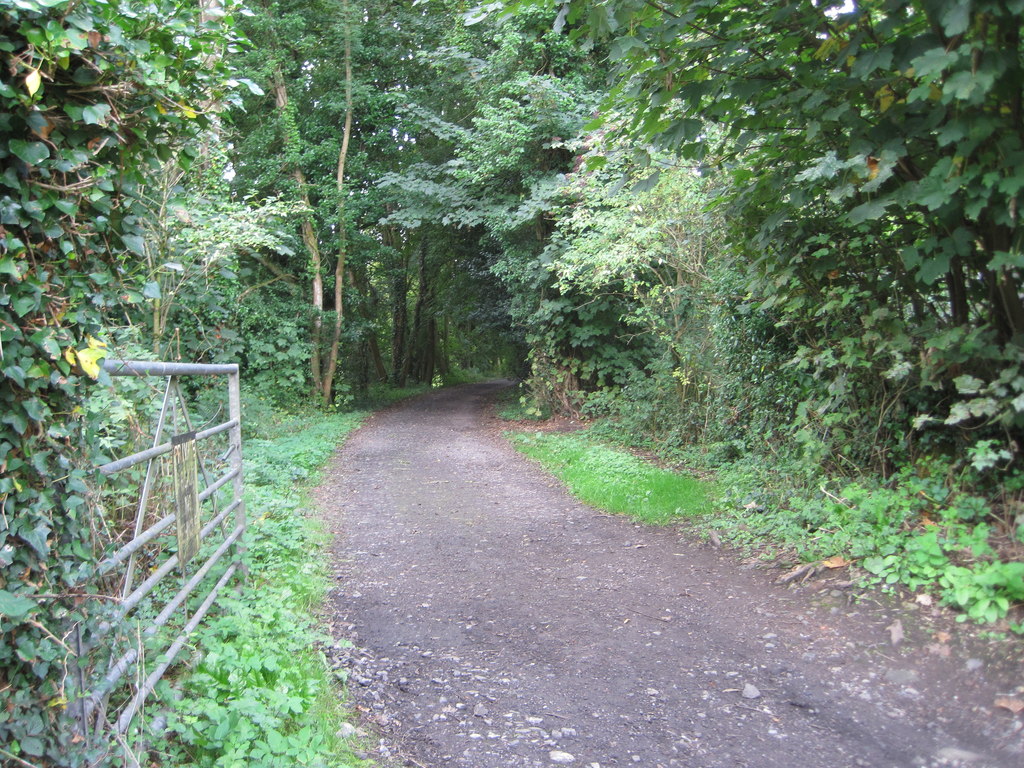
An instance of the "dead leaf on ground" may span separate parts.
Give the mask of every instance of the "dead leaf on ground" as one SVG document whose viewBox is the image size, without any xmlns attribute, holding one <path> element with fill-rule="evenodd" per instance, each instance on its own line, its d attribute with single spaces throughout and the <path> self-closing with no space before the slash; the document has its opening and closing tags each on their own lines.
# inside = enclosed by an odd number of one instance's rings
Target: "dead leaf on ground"
<svg viewBox="0 0 1024 768">
<path fill-rule="evenodd" d="M 842 568 L 850 565 L 851 562 L 838 555 L 823 560 L 821 564 L 827 568 L 834 569 Z"/>
<path fill-rule="evenodd" d="M 937 641 L 941 643 L 948 643 L 951 639 L 950 633 L 943 631 L 937 631 L 934 636 Z"/>
<path fill-rule="evenodd" d="M 918 594 L 915 599 L 917 603 L 923 606 L 929 606 L 933 605 L 933 599 L 930 595 L 926 594 Z"/>
<path fill-rule="evenodd" d="M 1024 709 L 1024 700 L 1011 697 L 997 697 L 994 702 L 994 707 L 1006 709 L 1015 715 L 1020 714 Z"/>
</svg>

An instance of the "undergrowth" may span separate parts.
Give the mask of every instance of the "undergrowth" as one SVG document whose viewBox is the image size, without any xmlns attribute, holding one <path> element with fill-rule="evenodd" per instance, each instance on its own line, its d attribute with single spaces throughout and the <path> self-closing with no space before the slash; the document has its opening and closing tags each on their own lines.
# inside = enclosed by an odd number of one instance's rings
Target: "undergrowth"
<svg viewBox="0 0 1024 768">
<path fill-rule="evenodd" d="M 571 492 L 586 503 L 613 512 L 627 515 L 641 522 L 660 525 L 669 523 L 682 516 L 692 516 L 706 511 L 709 495 L 708 485 L 695 478 L 661 469 L 625 451 L 611 447 L 582 434 L 521 433 L 509 436 L 513 444 L 519 450 L 534 459 L 564 482 Z"/>
<path fill-rule="evenodd" d="M 508 388 L 499 393 L 496 404 L 496 413 L 499 418 L 509 421 L 541 421 L 550 418 L 551 414 L 550 407 L 537 401 L 523 384 Z"/>
<path fill-rule="evenodd" d="M 1023 528 L 1008 519 L 999 501 L 963 490 L 964 482 L 950 479 L 950 466 L 935 460 L 910 465 L 886 480 L 867 477 L 828 481 L 823 479 L 816 487 L 787 484 L 784 469 L 759 467 L 745 460 L 718 467 L 720 495 L 709 523 L 731 542 L 750 548 L 785 547 L 803 561 L 812 562 L 837 555 L 857 563 L 867 574 L 865 581 L 887 588 L 898 586 L 935 593 L 946 604 L 961 611 L 958 621 L 998 622 L 1024 602 Z M 1024 631 L 1024 624 L 1008 624 L 1017 633 Z"/>
<path fill-rule="evenodd" d="M 339 442 L 364 419 L 364 413 L 330 415 L 313 414 L 275 418 L 261 422 L 244 445 L 246 481 L 245 499 L 249 522 L 246 558 L 250 583 L 221 601 L 219 613 L 202 623 L 193 640 L 201 652 L 191 673 L 180 682 L 181 692 L 169 721 L 171 738 L 154 748 L 159 764 L 202 768 L 307 766 L 311 768 L 353 768 L 368 764 L 356 757 L 348 741 L 335 735 L 344 717 L 328 664 L 318 646 L 329 639 L 316 629 L 313 614 L 324 596 L 329 580 L 317 555 L 325 536 L 308 513 L 310 504 L 306 491 Z"/>
</svg>

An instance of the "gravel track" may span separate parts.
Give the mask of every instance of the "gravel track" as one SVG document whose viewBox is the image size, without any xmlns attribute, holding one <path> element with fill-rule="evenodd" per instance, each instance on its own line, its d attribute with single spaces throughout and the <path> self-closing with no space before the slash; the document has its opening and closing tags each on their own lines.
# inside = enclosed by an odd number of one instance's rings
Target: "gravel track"
<svg viewBox="0 0 1024 768">
<path fill-rule="evenodd" d="M 776 575 L 741 564 L 739 556 L 699 542 L 683 528 L 646 528 L 596 511 L 572 499 L 556 481 L 508 446 L 490 414 L 490 401 L 506 381 L 437 391 L 372 417 L 340 450 L 318 492 L 319 511 L 336 537 L 329 553 L 337 580 L 324 620 L 335 634 L 334 663 L 349 674 L 350 691 L 382 765 L 428 768 L 540 768 L 551 765 L 734 768 L 965 766 L 996 768 L 1024 765 L 1023 718 L 992 707 L 993 698 L 1023 684 L 1018 658 L 987 658 L 985 648 L 942 638 L 940 611 L 874 608 L 825 582 L 789 588 L 773 585 Z M 889 625 L 898 616 L 907 638 L 894 648 Z"/>
</svg>

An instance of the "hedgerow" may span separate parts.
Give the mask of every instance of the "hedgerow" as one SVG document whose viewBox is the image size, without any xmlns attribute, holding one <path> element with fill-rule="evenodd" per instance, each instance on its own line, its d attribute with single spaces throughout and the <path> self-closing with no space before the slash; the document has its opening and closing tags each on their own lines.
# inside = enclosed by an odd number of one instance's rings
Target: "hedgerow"
<svg viewBox="0 0 1024 768">
<path fill-rule="evenodd" d="M 93 468 L 102 455 L 99 424 L 104 415 L 82 405 L 98 385 L 110 383 L 98 366 L 105 353 L 104 318 L 123 304 L 145 300 L 134 269 L 143 246 L 141 201 L 149 175 L 172 157 L 174 144 L 195 136 L 210 124 L 202 106 L 223 73 L 214 55 L 226 38 L 228 26 L 204 26 L 199 8 L 159 0 L 145 5 L 115 1 L 13 0 L 0 11 L 0 271 L 0 565 L 0 687 L 5 705 L 0 710 L 0 758 L 20 764 L 65 766 L 103 763 L 107 749 L 102 741 L 87 749 L 71 726 L 75 700 L 92 671 L 88 660 L 78 658 L 78 649 L 89 644 L 101 602 L 94 599 L 93 567 L 108 537 Z M 181 158 L 196 155 L 186 145 Z"/>
</svg>

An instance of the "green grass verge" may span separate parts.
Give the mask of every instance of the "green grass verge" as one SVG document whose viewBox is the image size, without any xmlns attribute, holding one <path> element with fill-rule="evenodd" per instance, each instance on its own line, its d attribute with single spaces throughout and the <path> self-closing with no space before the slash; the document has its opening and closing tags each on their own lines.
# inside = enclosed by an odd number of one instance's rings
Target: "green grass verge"
<svg viewBox="0 0 1024 768">
<path fill-rule="evenodd" d="M 599 442 L 583 433 L 563 434 L 535 433 L 519 433 L 508 436 L 514 446 L 563 481 L 572 493 L 587 504 L 615 513 L 625 514 L 647 524 L 663 525 L 678 519 L 704 513 L 708 507 L 710 492 L 708 485 L 698 479 L 659 468 L 630 453 Z"/>
<path fill-rule="evenodd" d="M 176 704 L 169 722 L 172 736 L 150 754 L 161 764 L 202 768 L 265 767 L 353 768 L 371 765 L 357 757 L 350 742 L 335 735 L 345 717 L 335 679 L 319 646 L 330 639 L 317 630 L 314 616 L 330 583 L 323 558 L 318 557 L 326 537 L 312 517 L 308 491 L 339 442 L 363 421 L 365 413 L 286 417 L 265 430 L 281 437 L 249 439 L 244 445 L 246 481 L 245 501 L 250 522 L 246 557 L 251 581 L 239 595 L 234 593 L 220 601 L 218 614 L 205 621 L 194 637 L 198 660 L 190 674 L 178 683 L 184 695 Z"/>
</svg>

